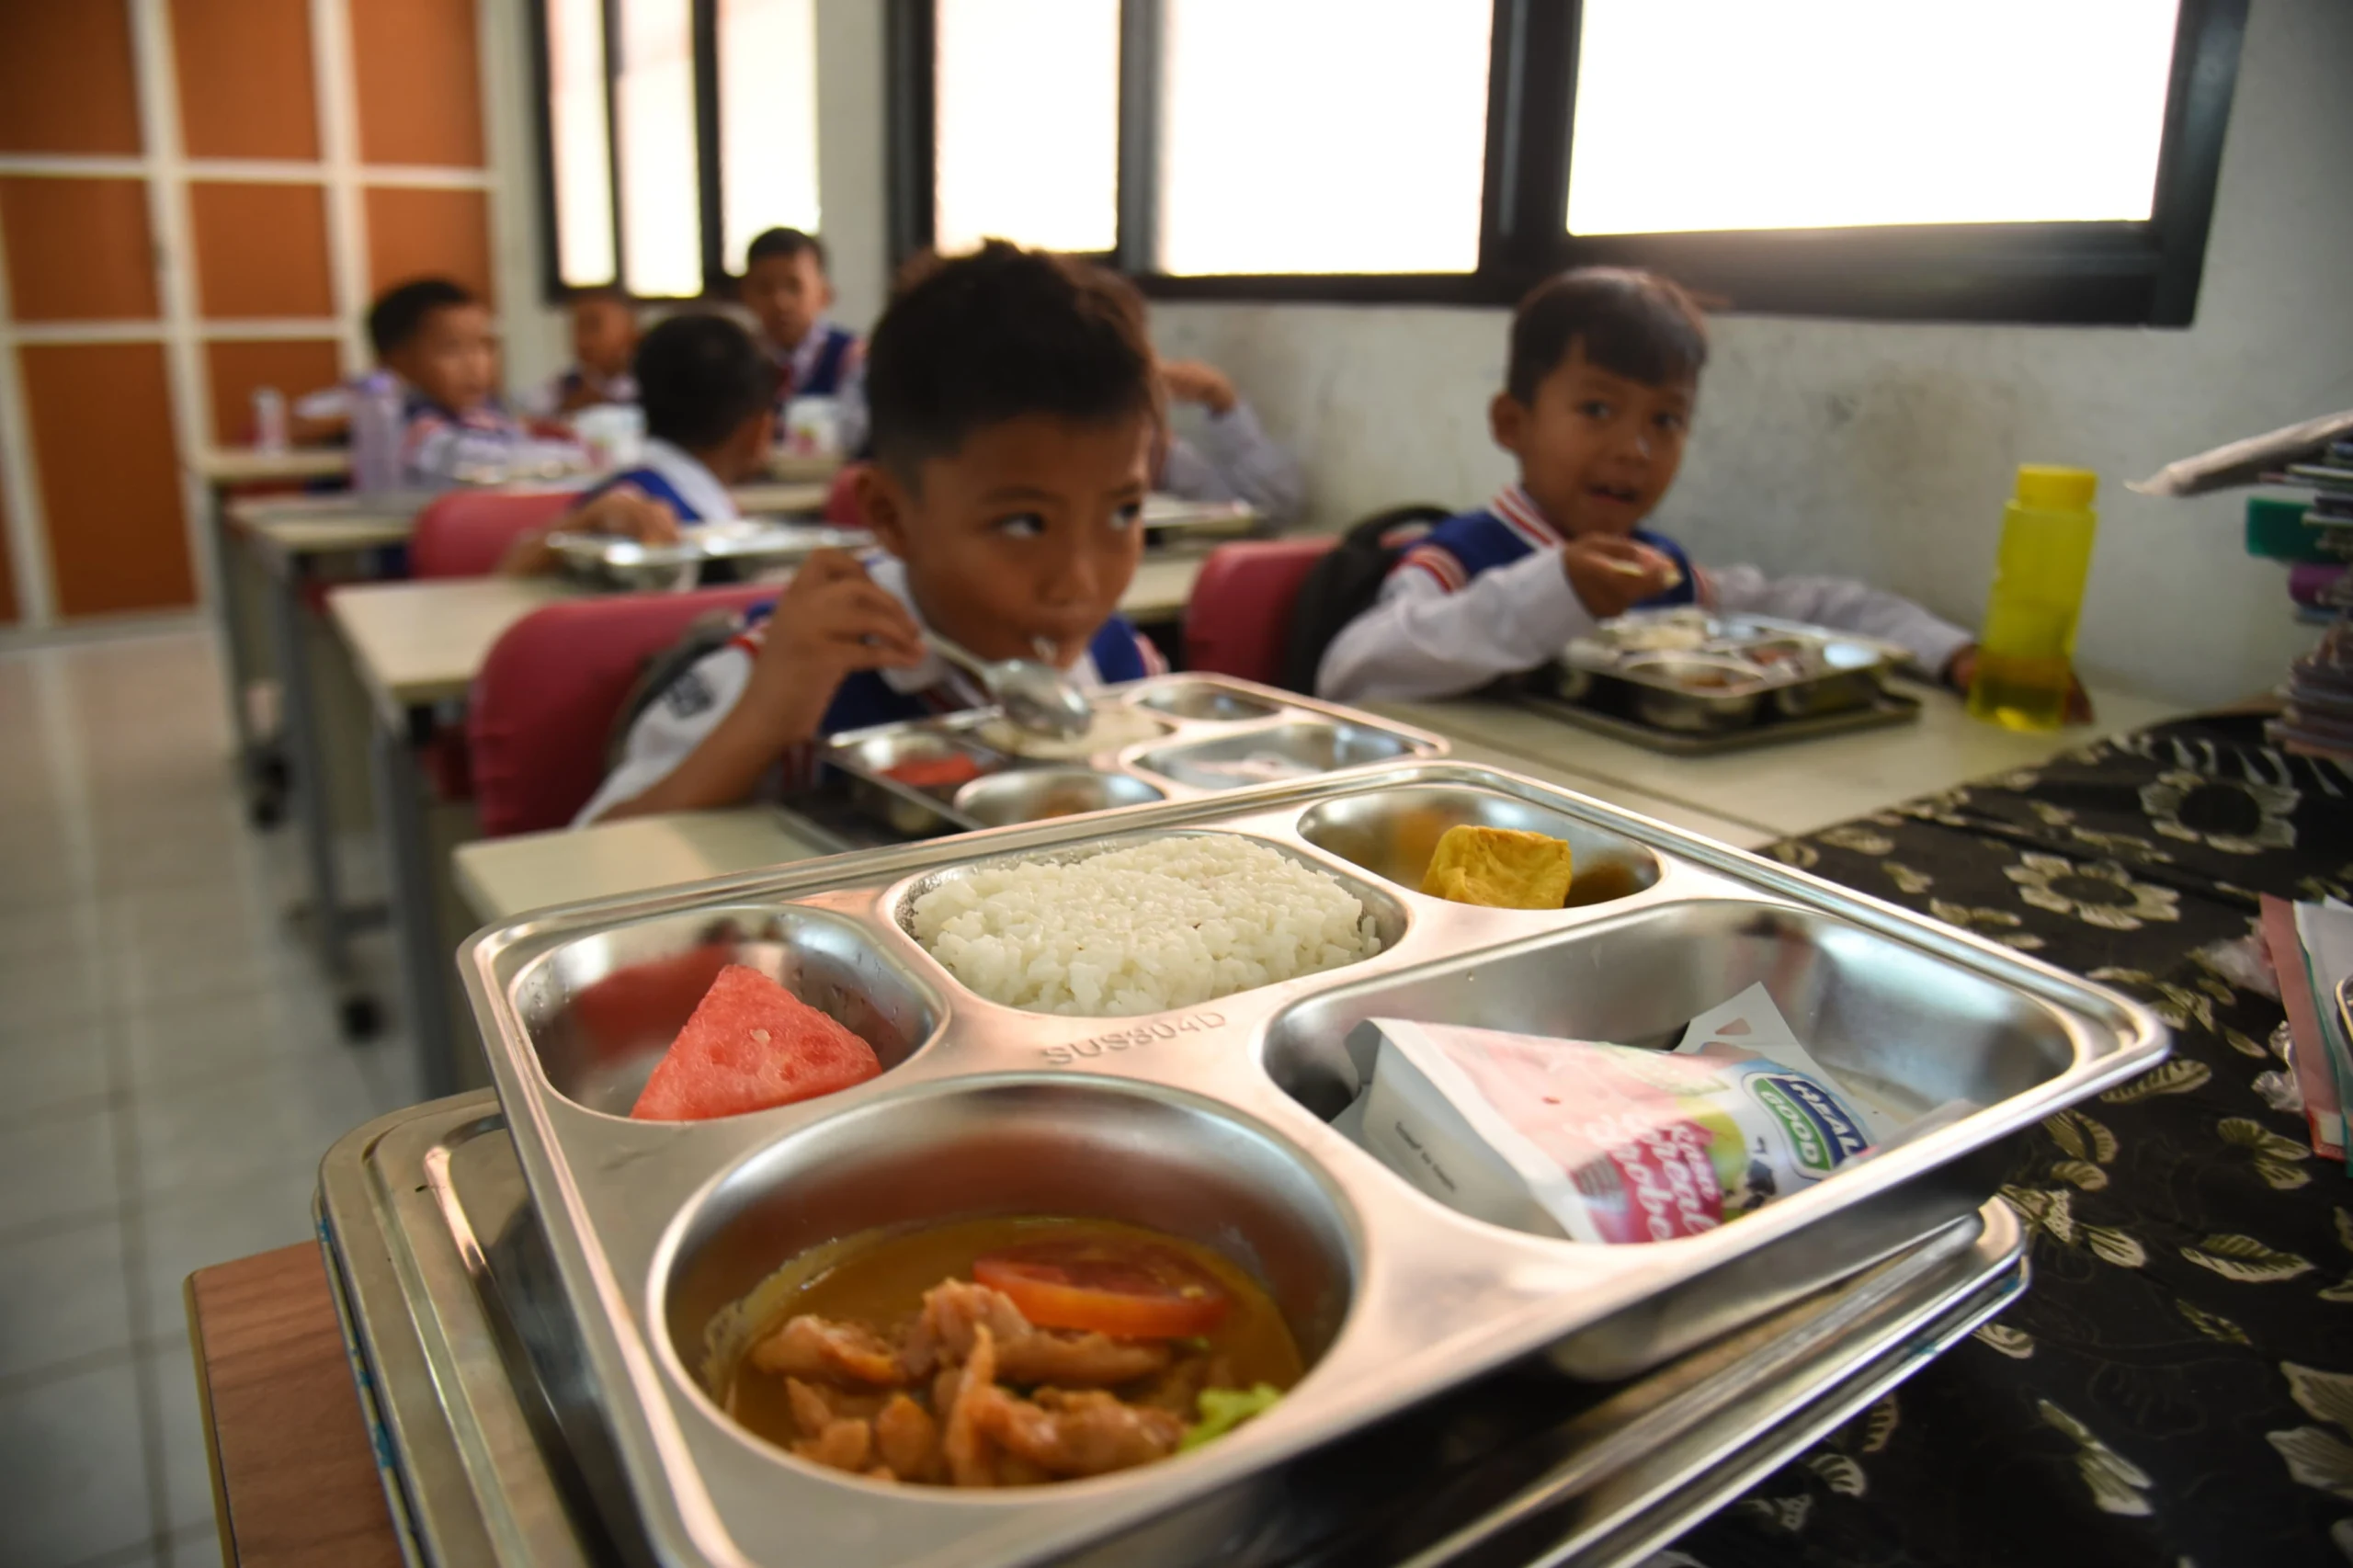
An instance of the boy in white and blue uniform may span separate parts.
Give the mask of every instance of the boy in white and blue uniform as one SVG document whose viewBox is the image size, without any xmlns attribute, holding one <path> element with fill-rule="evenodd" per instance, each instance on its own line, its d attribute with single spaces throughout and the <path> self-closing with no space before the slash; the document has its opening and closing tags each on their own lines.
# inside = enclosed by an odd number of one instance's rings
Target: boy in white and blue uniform
<svg viewBox="0 0 2353 1568">
<path fill-rule="evenodd" d="M 858 452 L 865 441 L 864 347 L 854 334 L 826 319 L 834 299 L 824 245 L 817 237 L 793 228 L 771 228 L 756 236 L 748 245 L 740 298 L 758 321 L 762 346 L 777 365 L 776 400 L 779 421 L 793 398 L 831 398 L 837 403 L 842 452 Z"/>
<path fill-rule="evenodd" d="M 1531 291 L 1512 322 L 1506 384 L 1489 406 L 1494 438 L 1518 460 L 1521 477 L 1484 507 L 1448 519 L 1405 552 L 1390 572 L 1376 603 L 1348 623 L 1322 654 L 1316 693 L 1338 700 L 1406 700 L 1455 696 L 1546 664 L 1598 621 L 1631 609 L 1695 604 L 1721 612 L 1772 615 L 1862 634 L 1900 646 L 1924 675 L 1965 687 L 1975 649 L 1970 633 L 1897 597 L 1841 577 L 1770 578 L 1755 566 L 1702 569 L 1668 538 L 1640 527 L 1670 487 L 1679 464 L 1707 349 L 1703 319 L 1688 294 L 1661 276 L 1625 268 L 1586 268 L 1559 275 Z"/>
<path fill-rule="evenodd" d="M 489 311 L 464 288 L 446 278 L 412 279 L 387 291 L 369 310 L 368 328 L 380 363 L 397 376 L 403 396 L 395 447 L 397 486 L 434 490 L 462 483 L 490 483 L 581 467 L 586 454 L 574 441 L 540 435 L 506 411 L 498 397 L 499 356 Z M 370 439 L 357 425 L 366 410 L 354 409 L 356 449 Z"/>
<path fill-rule="evenodd" d="M 905 286 L 875 330 L 868 366 L 875 462 L 860 472 L 860 510 L 886 554 L 864 560 L 821 551 L 801 566 L 769 614 L 749 616 L 733 639 L 668 684 L 630 726 L 621 758 L 578 820 L 728 805 L 812 783 L 822 735 L 978 705 L 983 695 L 928 650 L 922 634 L 929 627 L 984 659 L 1046 659 L 1083 691 L 1165 669 L 1153 647 L 1116 613 L 1142 548 L 1141 514 L 1161 424 L 1158 385 L 1140 299 L 1126 281 L 1084 261 L 993 242 L 975 254 L 938 262 Z"/>
<path fill-rule="evenodd" d="M 632 366 L 647 432 L 641 463 L 612 475 L 584 497 L 584 506 L 607 492 L 626 486 L 666 506 L 676 523 L 688 525 L 733 520 L 741 516 L 729 488 L 761 474 L 773 439 L 773 371 L 765 355 L 741 325 L 716 314 L 672 316 L 648 332 L 639 345 Z"/>
<path fill-rule="evenodd" d="M 1193 437 L 1171 439 L 1155 477 L 1154 490 L 1191 501 L 1247 503 L 1268 530 L 1294 522 L 1303 511 L 1304 483 L 1298 459 L 1266 432 L 1254 411 L 1223 371 L 1199 360 L 1164 361 L 1161 370 L 1164 388 L 1170 402 L 1195 404 L 1204 411 Z"/>
<path fill-rule="evenodd" d="M 551 378 L 524 401 L 529 412 L 540 418 L 560 419 L 598 405 L 636 403 L 639 393 L 631 365 L 641 336 L 634 307 L 626 293 L 615 286 L 574 290 L 567 299 L 573 362 Z"/>
</svg>

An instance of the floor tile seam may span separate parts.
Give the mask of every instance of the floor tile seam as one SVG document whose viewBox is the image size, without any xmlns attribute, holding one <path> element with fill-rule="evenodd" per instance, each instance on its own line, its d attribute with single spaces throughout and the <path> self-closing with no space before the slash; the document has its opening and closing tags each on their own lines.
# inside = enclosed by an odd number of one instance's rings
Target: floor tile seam
<svg viewBox="0 0 2353 1568">
<path fill-rule="evenodd" d="M 117 1185 L 124 1199 L 122 1264 L 126 1307 L 134 1341 L 151 1339 L 144 1215 L 133 1200 L 142 1193 L 142 1166 L 135 1117 L 127 1113 L 115 1118 L 113 1142 Z M 144 1488 L 148 1509 L 148 1538 L 151 1545 L 166 1532 L 170 1519 L 166 1474 L 167 1460 L 160 1394 L 148 1356 L 141 1355 L 132 1361 L 133 1391 L 138 1410 Z M 107 1067 L 110 1088 L 127 1096 L 131 1080 L 129 1048 L 122 1030 L 110 1027 L 107 1032 Z"/>
</svg>

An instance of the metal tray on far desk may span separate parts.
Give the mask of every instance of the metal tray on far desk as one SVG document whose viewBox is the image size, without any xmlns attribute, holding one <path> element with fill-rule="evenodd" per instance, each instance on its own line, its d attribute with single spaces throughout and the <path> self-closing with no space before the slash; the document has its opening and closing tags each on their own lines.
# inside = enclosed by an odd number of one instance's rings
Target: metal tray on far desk
<svg viewBox="0 0 2353 1568">
<path fill-rule="evenodd" d="M 689 585 L 705 565 L 725 562 L 743 574 L 796 563 L 821 549 L 860 550 L 872 542 L 870 534 L 819 523 L 771 517 L 749 517 L 688 527 L 676 543 L 656 545 L 611 535 L 552 532 L 546 540 L 568 574 L 589 582 L 635 590 Z"/>
<path fill-rule="evenodd" d="M 1764 747 L 1823 736 L 1893 726 L 1916 721 L 1921 706 L 1919 699 L 1884 687 L 1864 706 L 1801 717 L 1771 716 L 1740 728 L 1700 733 L 1665 731 L 1536 689 L 1514 690 L 1509 699 L 1522 707 L 1588 731 L 1668 756 L 1703 756 Z"/>
<path fill-rule="evenodd" d="M 1595 1382 L 1632 1377 L 1914 1246 L 1977 1211 L 1997 1178 L 2001 1139 L 2161 1061 L 2168 1037 L 2148 1008 L 1995 944 L 1530 778 L 1466 765 L 1416 761 L 818 861 L 539 914 L 476 935 L 459 960 L 594 1388 L 650 1537 L 670 1561 L 854 1568 L 915 1560 L 990 1568 L 1049 1562 L 1273 1564 L 1288 1542 L 1259 1529 L 1279 1497 L 1293 1508 L 1306 1460 L 1511 1365 L 1546 1364 Z M 1258 1275 L 1311 1361 L 1306 1376 L 1272 1411 L 1202 1449 L 1110 1477 L 970 1496 L 828 1473 L 745 1435 L 708 1393 L 709 1330 L 774 1270 L 809 1247 L 876 1227 L 970 1214 L 1078 1214 L 1147 1223 L 1216 1248 Z M 1421 1195 L 1336 1126 L 1370 1070 L 1348 1040 L 1367 1017 L 1436 1019 L 1574 1039 L 1664 1042 L 1699 1013 L 1762 982 L 1825 1069 L 1865 1079 L 1915 1131 L 1737 1221 L 1646 1246 L 1593 1246 L 1477 1222 Z M 1139 1017 L 1071 1017 L 1009 1008 L 966 988 L 912 934 L 915 906 L 1024 857 L 1054 859 L 1156 841 L 1240 839 L 1333 880 L 1355 896 L 1381 948 L 1351 963 Z M 622 1115 L 667 1043 L 667 1028 L 610 1028 L 590 988 L 711 953 L 763 968 L 865 1036 L 886 1071 L 837 1095 L 731 1119 L 653 1125 Z M 1449 818 L 1537 828 L 1628 868 L 1599 901 L 1553 912 L 1481 909 L 1422 896 L 1408 846 L 1430 844 Z"/>
<path fill-rule="evenodd" d="M 2023 1241 L 2016 1218 L 1997 1201 L 1974 1217 L 1847 1280 L 1636 1380 L 1605 1387 L 1573 1383 L 1538 1367 L 1514 1367 L 1303 1462 L 1292 1500 L 1268 1519 L 1301 1540 L 1284 1561 L 1302 1568 L 1546 1561 L 1570 1568 L 1626 1564 L 1687 1528 L 2004 1307 L 2025 1285 Z M 551 1259 L 494 1096 L 479 1093 L 406 1108 L 350 1133 L 323 1161 L 319 1206 L 327 1263 L 377 1435 L 405 1552 L 429 1568 L 574 1568 L 651 1560 L 561 1304 Z"/>
</svg>

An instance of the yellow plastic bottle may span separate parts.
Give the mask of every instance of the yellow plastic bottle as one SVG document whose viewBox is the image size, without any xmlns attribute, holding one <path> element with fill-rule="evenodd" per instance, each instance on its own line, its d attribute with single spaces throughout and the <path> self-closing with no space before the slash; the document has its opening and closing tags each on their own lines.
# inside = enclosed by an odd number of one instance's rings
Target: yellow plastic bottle
<svg viewBox="0 0 2353 1568">
<path fill-rule="evenodd" d="M 2097 531 L 2097 475 L 2086 470 L 2024 464 L 2018 471 L 2014 498 L 2006 506 L 1995 579 L 1986 608 L 1968 705 L 1971 714 L 2016 730 L 2048 731 L 2063 724 L 2073 677 L 2072 654 Z"/>
</svg>

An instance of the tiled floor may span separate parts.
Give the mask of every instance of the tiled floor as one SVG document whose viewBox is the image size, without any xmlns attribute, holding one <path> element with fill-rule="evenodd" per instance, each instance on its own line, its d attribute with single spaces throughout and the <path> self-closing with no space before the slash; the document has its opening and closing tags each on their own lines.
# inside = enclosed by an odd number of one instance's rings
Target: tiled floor
<svg viewBox="0 0 2353 1568">
<path fill-rule="evenodd" d="M 415 1097 L 406 1041 L 395 1034 L 356 1048 L 338 1039 L 331 999 L 283 913 L 296 889 L 290 829 L 258 835 L 245 824 L 229 773 L 224 702 L 210 637 L 189 631 L 0 653 L 0 1561 L 14 1568 L 116 1568 L 220 1561 L 180 1286 L 191 1269 L 311 1237 L 310 1202 L 318 1158 L 345 1131 Z"/>
</svg>

